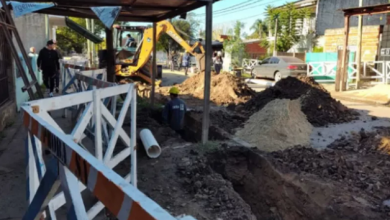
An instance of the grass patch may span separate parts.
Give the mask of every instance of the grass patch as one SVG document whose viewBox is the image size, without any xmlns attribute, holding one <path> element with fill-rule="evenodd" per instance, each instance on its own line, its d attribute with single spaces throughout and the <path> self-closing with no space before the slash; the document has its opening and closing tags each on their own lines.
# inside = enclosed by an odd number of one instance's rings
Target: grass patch
<svg viewBox="0 0 390 220">
<path fill-rule="evenodd" d="M 250 73 L 243 73 L 241 74 L 242 78 L 243 78 L 247 79 L 252 77 Z"/>
<path fill-rule="evenodd" d="M 215 151 L 219 149 L 220 145 L 220 143 L 216 141 L 209 141 L 204 144 L 200 143 L 198 143 L 196 147 L 201 151 L 199 152 L 206 153 L 210 153 Z"/>
</svg>

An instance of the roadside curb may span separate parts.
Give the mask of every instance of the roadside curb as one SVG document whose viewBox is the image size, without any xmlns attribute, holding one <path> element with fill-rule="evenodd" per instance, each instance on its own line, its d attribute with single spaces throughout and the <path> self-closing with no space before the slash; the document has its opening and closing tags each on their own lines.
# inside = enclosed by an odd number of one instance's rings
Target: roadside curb
<svg viewBox="0 0 390 220">
<path fill-rule="evenodd" d="M 375 106 L 390 107 L 389 104 L 389 103 L 382 102 L 368 99 L 360 98 L 354 98 L 348 97 L 341 95 L 339 95 L 335 93 L 331 93 L 331 95 L 333 98 L 345 101 L 356 102 L 367 104 Z"/>
</svg>

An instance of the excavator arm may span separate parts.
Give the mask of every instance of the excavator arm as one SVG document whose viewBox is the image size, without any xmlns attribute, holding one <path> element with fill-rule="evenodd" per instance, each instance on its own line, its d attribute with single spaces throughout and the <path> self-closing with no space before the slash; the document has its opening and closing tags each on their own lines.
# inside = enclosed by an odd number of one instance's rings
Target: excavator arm
<svg viewBox="0 0 390 220">
<path fill-rule="evenodd" d="M 162 34 L 166 33 L 186 50 L 186 51 L 195 56 L 198 63 L 201 71 L 204 70 L 204 49 L 202 45 L 198 42 L 191 47 L 176 31 L 172 24 L 168 21 L 161 21 L 156 24 L 156 41 L 158 41 Z M 129 67 L 130 73 L 135 73 L 148 63 L 149 59 L 154 47 L 153 42 L 153 28 L 149 28 L 144 31 L 142 45 L 140 48 L 138 61 L 136 65 Z M 203 54 L 197 54 L 193 51 L 199 46 Z"/>
</svg>

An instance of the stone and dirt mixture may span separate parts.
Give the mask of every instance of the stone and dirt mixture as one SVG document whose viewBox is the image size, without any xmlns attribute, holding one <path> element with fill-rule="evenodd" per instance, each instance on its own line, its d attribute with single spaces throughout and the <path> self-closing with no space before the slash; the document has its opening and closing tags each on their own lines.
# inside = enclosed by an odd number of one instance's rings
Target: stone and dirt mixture
<svg viewBox="0 0 390 220">
<path fill-rule="evenodd" d="M 224 73 L 216 74 L 212 71 L 211 77 L 210 96 L 210 100 L 213 104 L 220 105 L 237 104 L 245 102 L 252 98 L 256 93 L 240 78 L 233 75 L 229 73 Z M 184 99 L 185 101 L 192 102 L 191 98 L 201 100 L 204 98 L 204 72 L 202 72 L 189 78 L 180 84 L 176 85 L 180 90 L 180 97 Z M 164 95 L 168 95 L 169 87 L 162 87 L 158 89 L 157 88 L 157 92 Z"/>
<path fill-rule="evenodd" d="M 199 220 L 231 219 L 240 220 L 272 219 L 283 220 L 306 220 L 317 219 L 340 220 L 383 220 L 390 219 L 390 209 L 382 205 L 383 201 L 389 198 L 388 174 L 390 170 L 388 163 L 388 155 L 372 152 L 369 156 L 364 153 L 362 157 L 355 147 L 336 142 L 334 147 L 344 149 L 330 153 L 304 148 L 296 148 L 279 152 L 267 153 L 243 147 L 216 143 L 208 144 L 204 146 L 197 144 L 185 144 L 173 147 L 165 145 L 161 156 L 156 159 L 150 159 L 144 156 L 138 156 L 138 185 L 141 191 L 147 195 L 175 216 L 182 214 L 190 215 Z M 352 163 L 353 170 L 339 161 L 349 162 L 353 158 L 359 159 Z M 359 142 L 364 150 L 369 146 L 363 148 L 370 142 Z M 340 153 L 345 151 L 350 153 Z"/>
<path fill-rule="evenodd" d="M 236 110 L 244 114 L 251 115 L 260 110 L 268 103 L 275 99 L 300 99 L 302 106 L 302 110 L 306 115 L 309 122 L 314 126 L 318 127 L 330 124 L 342 123 L 351 121 L 356 119 L 357 115 L 354 111 L 350 110 L 339 102 L 332 98 L 328 91 L 322 86 L 316 82 L 310 77 L 299 77 L 297 78 L 289 77 L 279 81 L 273 86 L 259 93 L 253 98 L 247 102 L 236 107 Z"/>
</svg>

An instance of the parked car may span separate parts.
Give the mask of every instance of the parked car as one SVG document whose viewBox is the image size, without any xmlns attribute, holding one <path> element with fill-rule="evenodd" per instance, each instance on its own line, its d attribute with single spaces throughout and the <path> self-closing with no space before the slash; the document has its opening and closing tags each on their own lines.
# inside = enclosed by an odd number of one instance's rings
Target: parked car
<svg viewBox="0 0 390 220">
<path fill-rule="evenodd" d="M 307 73 L 307 64 L 303 61 L 295 57 L 277 56 L 275 57 L 271 57 L 263 60 L 260 65 L 257 65 L 253 67 L 251 74 L 253 78 L 268 78 L 273 79 L 278 82 L 280 79 L 285 78 L 289 76 L 293 76 L 306 75 Z"/>
</svg>

